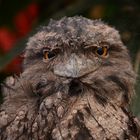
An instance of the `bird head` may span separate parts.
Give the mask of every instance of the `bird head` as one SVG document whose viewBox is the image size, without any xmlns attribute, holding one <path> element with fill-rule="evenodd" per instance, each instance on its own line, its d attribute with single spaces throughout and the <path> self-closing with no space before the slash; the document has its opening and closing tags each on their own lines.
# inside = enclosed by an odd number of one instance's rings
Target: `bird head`
<svg viewBox="0 0 140 140">
<path fill-rule="evenodd" d="M 24 70 L 23 75 L 29 75 L 28 78 L 37 84 L 35 85 L 40 85 L 44 84 L 46 89 L 47 82 L 53 84 L 50 88 L 58 90 L 60 89 L 73 95 L 80 95 L 76 93 L 84 94 L 84 90 L 90 90 L 92 94 L 95 94 L 99 100 L 107 99 L 114 100 L 117 104 L 121 105 L 124 103 L 128 103 L 131 97 L 133 89 L 135 78 L 134 74 L 127 49 L 122 42 L 119 34 L 117 30 L 111 27 L 99 20 L 92 20 L 82 17 L 75 17 L 65 17 L 57 21 L 51 20 L 48 26 L 42 27 L 34 36 L 30 38 L 25 51 Z M 42 79 L 46 79 L 45 85 L 42 81 Z"/>
</svg>

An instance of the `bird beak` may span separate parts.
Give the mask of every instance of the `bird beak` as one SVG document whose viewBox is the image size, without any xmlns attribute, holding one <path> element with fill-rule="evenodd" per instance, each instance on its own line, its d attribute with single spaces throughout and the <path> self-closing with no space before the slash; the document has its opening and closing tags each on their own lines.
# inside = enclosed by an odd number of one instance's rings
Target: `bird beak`
<svg viewBox="0 0 140 140">
<path fill-rule="evenodd" d="M 63 62 L 64 63 L 60 63 L 54 66 L 54 73 L 57 75 L 65 77 L 77 78 L 89 73 L 93 71 L 98 68 L 99 63 L 98 63 L 99 61 L 95 59 L 94 61 L 90 59 L 88 59 L 84 56 L 79 57 L 77 54 L 73 53 L 73 55 L 72 53 L 68 60 Z"/>
</svg>

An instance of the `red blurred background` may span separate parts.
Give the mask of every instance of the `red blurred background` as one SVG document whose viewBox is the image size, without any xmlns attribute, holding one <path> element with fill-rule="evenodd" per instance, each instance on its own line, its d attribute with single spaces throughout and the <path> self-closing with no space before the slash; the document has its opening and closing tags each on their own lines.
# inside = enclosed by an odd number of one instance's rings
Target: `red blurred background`
<svg viewBox="0 0 140 140">
<path fill-rule="evenodd" d="M 37 2 L 31 2 L 23 9 L 19 10 L 15 16 L 13 18 L 11 22 L 13 22 L 10 24 L 13 24 L 14 28 L 13 30 L 10 29 L 6 26 L 1 26 L 0 29 L 0 54 L 3 55 L 9 52 L 19 40 L 28 34 L 31 30 L 34 24 L 36 24 L 38 19 L 39 11 L 39 6 Z M 11 60 L 11 61 L 7 66 L 2 69 L 3 72 L 8 73 L 15 73 L 17 74 L 21 72 L 21 65 L 22 59 L 23 59 L 21 55 L 20 55 Z"/>
</svg>

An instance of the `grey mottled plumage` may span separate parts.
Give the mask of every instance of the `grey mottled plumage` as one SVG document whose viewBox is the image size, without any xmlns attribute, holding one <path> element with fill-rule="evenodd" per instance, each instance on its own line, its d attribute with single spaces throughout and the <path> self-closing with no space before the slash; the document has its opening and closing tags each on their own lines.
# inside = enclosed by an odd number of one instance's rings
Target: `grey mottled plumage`
<svg viewBox="0 0 140 140">
<path fill-rule="evenodd" d="M 121 140 L 125 139 L 136 140 L 140 139 L 139 136 L 139 125 L 137 119 L 130 114 L 128 110 L 134 91 L 135 75 L 133 71 L 128 52 L 121 40 L 118 31 L 98 20 L 92 20 L 81 17 L 70 17 L 55 21 L 50 21 L 49 25 L 41 28 L 34 36 L 29 39 L 25 52 L 24 68 L 20 77 L 11 78 L 7 79 L 7 85 L 3 90 L 5 97 L 3 103 L 0 108 L 0 139 L 3 140 L 108 140 Z"/>
</svg>

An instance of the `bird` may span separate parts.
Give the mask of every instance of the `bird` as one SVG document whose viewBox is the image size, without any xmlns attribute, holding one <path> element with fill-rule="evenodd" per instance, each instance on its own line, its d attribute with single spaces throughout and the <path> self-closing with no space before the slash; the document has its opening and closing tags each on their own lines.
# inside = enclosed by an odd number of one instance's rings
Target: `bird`
<svg viewBox="0 0 140 140">
<path fill-rule="evenodd" d="M 138 118 L 134 116 L 130 108 L 130 104 L 135 94 L 134 86 L 136 81 L 136 75 L 133 69 L 129 52 L 127 48 L 122 41 L 118 30 L 98 19 L 90 19 L 80 16 L 75 16 L 73 17 L 64 17 L 58 20 L 51 19 L 48 25 L 45 25 L 37 29 L 36 33 L 29 38 L 24 51 L 23 70 L 19 76 L 12 76 L 7 78 L 3 87 L 3 101 L 0 107 L 0 140 L 140 140 L 140 124 Z"/>
</svg>

